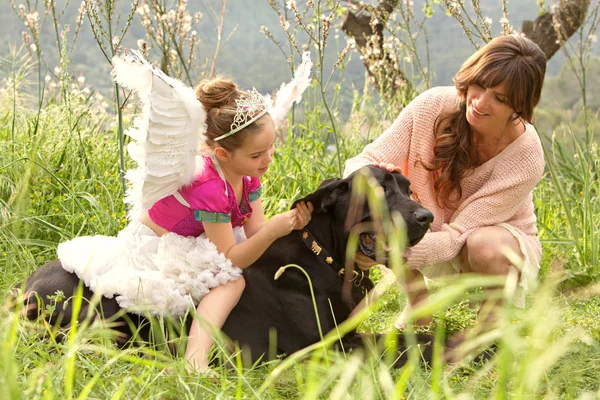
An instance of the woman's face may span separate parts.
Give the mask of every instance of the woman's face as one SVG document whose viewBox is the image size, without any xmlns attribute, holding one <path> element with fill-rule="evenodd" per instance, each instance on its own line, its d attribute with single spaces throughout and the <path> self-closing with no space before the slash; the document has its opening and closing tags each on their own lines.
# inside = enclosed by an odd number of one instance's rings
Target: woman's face
<svg viewBox="0 0 600 400">
<path fill-rule="evenodd" d="M 504 83 L 489 89 L 476 84 L 472 84 L 467 88 L 466 109 L 466 114 L 467 120 L 474 132 L 481 137 L 495 137 L 503 132 L 512 115 L 515 111 L 507 104 L 508 98 Z"/>
</svg>

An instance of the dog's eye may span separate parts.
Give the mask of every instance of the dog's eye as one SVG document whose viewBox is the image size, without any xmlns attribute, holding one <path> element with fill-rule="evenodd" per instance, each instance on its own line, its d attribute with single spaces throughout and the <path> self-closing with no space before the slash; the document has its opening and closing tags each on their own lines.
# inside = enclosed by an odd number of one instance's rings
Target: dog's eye
<svg viewBox="0 0 600 400">
<path fill-rule="evenodd" d="M 412 196 L 413 194 L 413 192 L 410 188 L 408 191 L 409 196 Z"/>
</svg>

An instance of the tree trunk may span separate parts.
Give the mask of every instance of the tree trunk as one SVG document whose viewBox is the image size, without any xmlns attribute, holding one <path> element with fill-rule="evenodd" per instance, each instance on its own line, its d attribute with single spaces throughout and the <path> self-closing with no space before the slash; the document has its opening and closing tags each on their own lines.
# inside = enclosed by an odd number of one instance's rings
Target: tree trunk
<svg viewBox="0 0 600 400">
<path fill-rule="evenodd" d="M 549 60 L 577 30 L 584 23 L 586 14 L 590 4 L 590 0 L 561 0 L 555 12 L 542 14 L 533 21 L 523 21 L 522 28 L 522 32 L 539 46 L 546 55 Z"/>
<path fill-rule="evenodd" d="M 361 54 L 361 58 L 369 75 L 369 79 L 375 86 L 379 93 L 389 104 L 394 105 L 402 98 L 402 94 L 412 91 L 412 85 L 398 65 L 398 60 L 394 59 L 384 47 L 384 27 L 388 18 L 398 4 L 398 0 L 380 0 L 377 7 L 371 7 L 369 11 L 368 6 L 355 13 L 348 10 L 343 19 L 341 27 L 345 34 L 354 39 Z"/>
</svg>

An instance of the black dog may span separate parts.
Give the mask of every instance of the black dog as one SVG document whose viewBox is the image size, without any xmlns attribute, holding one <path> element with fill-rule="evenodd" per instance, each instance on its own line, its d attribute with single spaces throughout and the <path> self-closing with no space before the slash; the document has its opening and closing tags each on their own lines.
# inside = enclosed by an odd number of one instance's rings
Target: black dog
<svg viewBox="0 0 600 400">
<path fill-rule="evenodd" d="M 318 190 L 301 200 L 312 202 L 315 208 L 310 222 L 304 230 L 295 231 L 273 243 L 255 263 L 244 271 L 246 287 L 242 297 L 225 322 L 223 331 L 231 339 L 238 342 L 245 353 L 245 359 L 257 360 L 275 346 L 277 355 L 290 354 L 321 339 L 306 275 L 296 268 L 289 268 L 275 281 L 274 276 L 280 267 L 290 264 L 300 265 L 310 278 L 314 291 L 322 333 L 325 334 L 347 319 L 354 304 L 372 285 L 367 272 L 345 270 L 346 247 L 351 228 L 359 225 L 368 227 L 359 234 L 359 250 L 369 257 L 375 258 L 375 231 L 369 227 L 371 212 L 366 204 L 351 206 L 353 175 L 347 178 L 327 180 Z M 409 245 L 415 245 L 424 235 L 433 219 L 433 214 L 410 198 L 409 182 L 404 176 L 374 167 L 368 167 L 371 173 L 382 187 L 390 212 L 399 212 L 405 220 Z M 26 293 L 35 293 L 44 301 L 61 289 L 67 297 L 72 295 L 79 282 L 75 275 L 64 270 L 56 260 L 43 266 L 29 277 L 25 286 Z M 121 309 L 114 299 L 102 298 L 99 307 L 104 318 L 112 318 Z M 71 320 L 72 308 L 69 302 L 61 313 L 55 313 L 50 322 L 66 328 Z M 127 314 L 128 323 L 117 327 L 127 338 L 131 336 L 131 324 L 138 326 L 142 320 L 140 316 Z M 361 346 L 358 334 L 354 332 L 344 338 L 345 348 Z M 79 313 L 79 320 L 83 319 L 88 311 L 86 305 Z M 37 318 L 37 310 L 29 308 L 28 317 Z M 92 295 L 90 290 L 84 287 L 83 296 L 88 300 Z M 274 327 L 276 334 L 274 346 L 272 332 Z M 353 289 L 351 294 L 345 293 L 345 289 Z M 144 337 L 147 332 L 137 333 Z"/>
</svg>

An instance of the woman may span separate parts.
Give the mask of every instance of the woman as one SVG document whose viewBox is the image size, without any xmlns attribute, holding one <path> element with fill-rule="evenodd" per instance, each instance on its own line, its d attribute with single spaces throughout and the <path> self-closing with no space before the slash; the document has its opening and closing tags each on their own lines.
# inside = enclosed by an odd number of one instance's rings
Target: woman
<svg viewBox="0 0 600 400">
<path fill-rule="evenodd" d="M 408 310 L 427 299 L 424 277 L 433 278 L 464 272 L 508 276 L 511 272 L 520 279 L 514 299 L 517 306 L 524 306 L 524 292 L 537 276 L 541 254 L 531 192 L 543 175 L 544 159 L 540 141 L 532 124 L 534 108 L 539 102 L 546 66 L 546 57 L 537 45 L 523 36 L 512 35 L 495 38 L 465 61 L 454 78 L 454 87 L 431 88 L 413 100 L 386 131 L 357 156 L 346 162 L 345 176 L 366 164 L 374 164 L 392 171 L 401 171 L 411 182 L 411 187 L 420 202 L 435 215 L 430 232 L 407 253 L 406 276 L 407 306 L 394 325 L 401 330 L 405 327 Z M 426 325 L 432 320 L 428 317 L 415 321 L 415 325 Z M 512 255 L 518 255 L 522 262 L 513 263 Z"/>
</svg>

